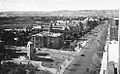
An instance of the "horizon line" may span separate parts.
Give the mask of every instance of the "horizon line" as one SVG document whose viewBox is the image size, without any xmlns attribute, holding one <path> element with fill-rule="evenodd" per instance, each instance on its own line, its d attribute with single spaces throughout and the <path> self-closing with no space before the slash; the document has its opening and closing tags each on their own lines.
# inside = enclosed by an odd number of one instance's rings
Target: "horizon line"
<svg viewBox="0 0 120 74">
<path fill-rule="evenodd" d="M 105 10 L 108 11 L 112 10 L 117 11 L 115 10 L 119 11 L 119 9 L 81 9 L 79 10 L 55 10 L 49 11 L 51 10 L 47 11 L 42 10 L 44 11 L 34 10 L 27 10 L 29 11 L 24 10 L 20 11 L 22 10 L 18 11 L 20 10 L 6 10 L 0 11 L 1 12 L 50 12 L 63 11 L 101 11 Z"/>
</svg>

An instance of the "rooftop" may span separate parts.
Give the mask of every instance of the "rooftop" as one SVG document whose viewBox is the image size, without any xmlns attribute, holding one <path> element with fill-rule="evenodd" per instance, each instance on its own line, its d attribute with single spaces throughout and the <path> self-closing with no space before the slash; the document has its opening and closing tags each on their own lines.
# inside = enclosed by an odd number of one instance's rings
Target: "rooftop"
<svg viewBox="0 0 120 74">
<path fill-rule="evenodd" d="M 40 37 L 46 36 L 57 37 L 63 35 L 60 33 L 54 33 L 46 31 L 45 31 L 38 33 L 31 36 L 42 36 Z"/>
<path fill-rule="evenodd" d="M 114 18 L 114 20 L 119 20 L 119 18 Z"/>
<path fill-rule="evenodd" d="M 43 37 L 43 34 L 40 33 L 32 35 L 33 36 L 39 36 Z"/>
<path fill-rule="evenodd" d="M 51 33 L 51 32 L 46 35 L 50 36 L 55 37 L 61 36 L 61 33 Z"/>
</svg>

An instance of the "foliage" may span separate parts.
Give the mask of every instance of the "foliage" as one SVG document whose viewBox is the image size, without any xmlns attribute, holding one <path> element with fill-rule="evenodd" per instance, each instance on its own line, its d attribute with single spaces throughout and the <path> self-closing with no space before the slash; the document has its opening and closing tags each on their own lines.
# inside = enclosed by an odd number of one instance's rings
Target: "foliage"
<svg viewBox="0 0 120 74">
<path fill-rule="evenodd" d="M 34 74 L 37 69 L 31 64 L 24 65 L 20 65 L 10 62 L 6 62 L 8 63 L 4 63 L 2 64 L 2 68 L 1 72 L 0 70 L 1 74 L 26 74 L 26 73 L 30 74 Z"/>
</svg>

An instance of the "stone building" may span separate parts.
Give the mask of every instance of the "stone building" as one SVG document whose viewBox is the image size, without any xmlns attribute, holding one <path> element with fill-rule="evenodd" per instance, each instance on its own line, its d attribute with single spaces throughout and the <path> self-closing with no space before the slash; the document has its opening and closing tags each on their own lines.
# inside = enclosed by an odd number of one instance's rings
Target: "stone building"
<svg viewBox="0 0 120 74">
<path fill-rule="evenodd" d="M 46 47 L 47 48 L 60 49 L 63 45 L 63 43 L 64 39 L 63 34 L 59 33 L 45 32 L 41 32 L 37 34 L 31 36 L 31 41 L 32 41 L 35 48 L 42 48 Z"/>
</svg>

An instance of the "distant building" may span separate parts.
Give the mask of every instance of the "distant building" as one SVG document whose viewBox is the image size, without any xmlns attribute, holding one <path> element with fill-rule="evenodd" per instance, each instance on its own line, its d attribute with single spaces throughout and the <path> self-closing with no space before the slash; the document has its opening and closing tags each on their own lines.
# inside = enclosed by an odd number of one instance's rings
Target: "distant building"
<svg viewBox="0 0 120 74">
<path fill-rule="evenodd" d="M 45 32 L 41 32 L 37 34 L 31 36 L 31 41 L 32 41 L 35 48 L 43 48 L 43 47 L 56 49 L 60 49 L 63 45 L 63 43 L 64 39 L 63 34 L 59 33 Z"/>
<path fill-rule="evenodd" d="M 42 29 L 42 26 L 40 25 L 36 25 L 35 27 L 34 25 L 32 29 Z"/>
<path fill-rule="evenodd" d="M 119 18 L 114 18 L 115 24 L 116 25 L 118 26 L 119 24 Z"/>
<path fill-rule="evenodd" d="M 50 35 L 50 33 L 46 38 L 46 43 L 47 41 L 46 47 L 51 48 L 58 49 L 62 47 L 63 45 L 63 39 L 64 41 L 63 34 L 62 36 L 59 32 L 57 36 L 53 35 L 55 34 Z"/>
<path fill-rule="evenodd" d="M 56 23 L 56 25 L 68 23 L 70 22 L 67 20 L 63 21 L 65 20 L 57 20 Z"/>
<path fill-rule="evenodd" d="M 53 27 L 53 29 L 51 30 L 55 31 L 56 31 L 56 30 L 61 32 L 62 33 L 67 33 L 72 34 L 70 33 L 80 34 L 81 33 L 83 29 L 83 25 L 81 21 L 79 20 L 70 20 L 68 21 L 57 21 Z M 64 27 L 62 28 L 58 28 L 57 30 L 57 27 Z M 55 26 L 56 29 L 54 29 Z"/>
<path fill-rule="evenodd" d="M 83 24 L 80 22 L 78 23 L 68 23 L 68 27 L 69 26 L 71 30 L 70 29 L 71 33 L 75 33 L 78 34 L 82 32 L 83 28 Z"/>
<path fill-rule="evenodd" d="M 119 22 L 119 18 L 115 18 L 111 20 L 110 35 L 110 40 L 117 40 L 118 42 L 118 32 Z"/>
<path fill-rule="evenodd" d="M 71 33 L 69 34 L 74 33 L 80 34 L 78 33 L 82 32 L 83 28 L 83 25 L 81 21 L 79 20 L 75 20 L 67 21 L 59 20 L 57 21 L 53 23 L 53 22 L 48 24 L 44 24 L 35 26 L 34 25 L 32 29 L 40 32 L 43 31 L 47 31 L 51 30 L 51 32 L 62 33 Z"/>
<path fill-rule="evenodd" d="M 33 43 L 34 47 L 38 48 L 41 47 L 41 48 L 44 47 L 44 41 L 45 43 L 44 37 L 45 36 L 41 33 L 33 35 L 32 34 L 31 40 Z"/>
</svg>

